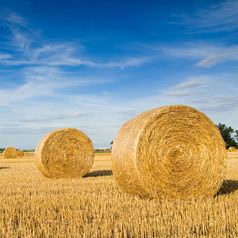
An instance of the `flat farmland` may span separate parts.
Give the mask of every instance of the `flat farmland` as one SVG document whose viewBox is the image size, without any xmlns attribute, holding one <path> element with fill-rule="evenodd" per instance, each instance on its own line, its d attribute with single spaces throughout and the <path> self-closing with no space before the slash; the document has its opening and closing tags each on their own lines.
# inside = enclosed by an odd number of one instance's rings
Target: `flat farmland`
<svg viewBox="0 0 238 238">
<path fill-rule="evenodd" d="M 166 200 L 149 200 L 129 195 L 120 190 L 113 178 L 111 167 L 111 153 L 101 153 L 95 154 L 95 159 L 92 169 L 85 177 L 77 179 L 52 179 L 46 178 L 39 172 L 34 161 L 34 153 L 28 152 L 20 159 L 4 159 L 0 153 L 0 237 L 30 237 L 91 237 L 192 237 L 238 237 L 238 152 L 228 152 L 227 171 L 224 183 L 216 196 L 210 199 L 191 201 L 178 200 L 174 202 Z"/>
</svg>

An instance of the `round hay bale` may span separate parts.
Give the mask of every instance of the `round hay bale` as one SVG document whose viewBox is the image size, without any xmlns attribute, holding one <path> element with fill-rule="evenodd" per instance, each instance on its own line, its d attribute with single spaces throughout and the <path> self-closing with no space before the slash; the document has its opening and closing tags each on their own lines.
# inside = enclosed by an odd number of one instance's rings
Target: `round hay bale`
<svg viewBox="0 0 238 238">
<path fill-rule="evenodd" d="M 191 107 L 182 105 L 171 105 L 157 108 L 144 112 L 128 121 L 121 127 L 115 138 L 112 149 L 112 168 L 115 179 L 121 188 L 126 192 L 146 198 L 162 198 L 177 199 L 175 198 L 189 199 L 210 197 L 216 194 L 222 184 L 226 169 L 226 163 L 227 155 L 224 141 L 219 131 L 214 123 L 205 115 L 201 112 Z"/>
<path fill-rule="evenodd" d="M 229 152 L 235 152 L 236 150 L 236 148 L 234 147 L 229 147 L 228 151 L 229 149 Z"/>
<path fill-rule="evenodd" d="M 12 147 L 8 147 L 4 150 L 3 154 L 4 158 L 9 159 L 16 158 L 16 149 Z"/>
<path fill-rule="evenodd" d="M 24 152 L 21 150 L 16 150 L 16 157 L 18 158 L 22 158 L 24 156 Z"/>
<path fill-rule="evenodd" d="M 63 129 L 58 129 L 51 132 L 41 139 L 36 148 L 35 153 L 35 161 L 38 168 L 43 175 L 47 177 L 54 178 L 62 178 L 81 177 L 85 175 L 91 169 L 94 159 L 94 150 L 92 142 L 84 133 L 79 130 L 72 128 L 61 128 Z"/>
</svg>

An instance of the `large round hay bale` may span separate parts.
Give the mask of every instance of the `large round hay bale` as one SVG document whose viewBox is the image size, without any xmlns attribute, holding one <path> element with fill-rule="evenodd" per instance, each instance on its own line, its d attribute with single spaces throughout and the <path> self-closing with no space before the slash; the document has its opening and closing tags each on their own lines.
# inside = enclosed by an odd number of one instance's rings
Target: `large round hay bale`
<svg viewBox="0 0 238 238">
<path fill-rule="evenodd" d="M 16 157 L 18 158 L 22 158 L 24 156 L 24 152 L 21 150 L 16 150 Z"/>
<path fill-rule="evenodd" d="M 226 169 L 226 161 L 227 155 L 225 145 L 222 136 L 214 123 L 205 115 L 194 108 L 182 105 L 174 105 L 156 108 L 145 112 L 128 121 L 122 126 L 117 134 L 113 143 L 112 154 L 112 168 L 116 181 L 123 190 L 131 194 L 138 195 L 142 197 L 155 198 L 166 198 L 173 199 L 180 198 L 185 199 L 210 197 L 216 194 L 222 184 Z"/>
<path fill-rule="evenodd" d="M 79 130 L 72 128 L 61 128 L 63 129 L 58 129 L 51 132 L 41 139 L 36 148 L 35 153 L 35 161 L 41 173 L 47 177 L 54 178 L 60 178 L 81 177 L 85 175 L 91 169 L 94 159 L 94 151 L 92 142 L 84 133 Z"/>
<path fill-rule="evenodd" d="M 236 148 L 234 147 L 229 147 L 228 151 L 229 149 L 229 152 L 235 152 L 236 150 Z"/>
<path fill-rule="evenodd" d="M 8 147 L 4 150 L 3 154 L 4 158 L 9 159 L 16 158 L 16 149 L 12 147 Z"/>
</svg>

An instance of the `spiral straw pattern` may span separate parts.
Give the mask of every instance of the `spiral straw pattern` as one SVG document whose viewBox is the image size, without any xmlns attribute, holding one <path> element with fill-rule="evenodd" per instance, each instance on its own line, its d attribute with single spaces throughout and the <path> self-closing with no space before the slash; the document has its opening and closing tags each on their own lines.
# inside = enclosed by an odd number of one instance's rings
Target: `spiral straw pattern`
<svg viewBox="0 0 238 238">
<path fill-rule="evenodd" d="M 229 152 L 236 152 L 236 148 L 234 147 L 229 147 L 228 151 L 229 149 Z"/>
<path fill-rule="evenodd" d="M 16 157 L 18 158 L 22 158 L 24 156 L 24 152 L 21 150 L 16 150 Z"/>
<path fill-rule="evenodd" d="M 16 158 L 16 149 L 12 147 L 8 147 L 4 150 L 3 154 L 4 158 L 9 159 Z"/>
<path fill-rule="evenodd" d="M 81 177 L 85 175 L 91 169 L 94 159 L 94 151 L 92 142 L 84 133 L 79 130 L 72 128 L 62 128 L 51 132 L 41 139 L 36 148 L 35 153 L 35 161 L 38 168 L 43 175 L 47 177 L 54 178 L 64 178 Z"/>
<path fill-rule="evenodd" d="M 144 112 L 128 121 L 122 126 L 117 134 L 113 144 L 112 153 L 112 166 L 114 177 L 121 188 L 128 193 L 137 195 L 147 198 L 168 198 L 175 199 L 179 197 L 183 199 L 211 197 L 216 194 L 222 184 L 226 169 L 226 161 L 227 155 L 225 145 L 222 137 L 216 125 L 205 115 L 201 112 L 191 107 L 182 105 L 171 105 L 157 108 Z"/>
</svg>

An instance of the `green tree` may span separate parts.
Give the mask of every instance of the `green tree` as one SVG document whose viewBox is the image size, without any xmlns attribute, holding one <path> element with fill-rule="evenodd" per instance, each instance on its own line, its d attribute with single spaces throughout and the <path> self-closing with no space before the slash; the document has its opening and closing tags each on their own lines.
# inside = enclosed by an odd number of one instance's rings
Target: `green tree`
<svg viewBox="0 0 238 238">
<path fill-rule="evenodd" d="M 219 123 L 217 126 L 222 136 L 224 141 L 225 141 L 226 147 L 227 148 L 232 147 L 230 146 L 234 147 L 237 146 L 237 142 L 235 140 L 232 136 L 232 133 L 234 133 L 234 129 L 230 127 L 228 127 L 224 124 Z M 237 130 L 236 133 L 238 132 Z"/>
<path fill-rule="evenodd" d="M 110 144 L 111 144 L 110 150 L 111 149 L 112 151 L 113 142 L 112 140 Z"/>
<path fill-rule="evenodd" d="M 238 143 L 238 130 L 235 130 L 236 135 L 235 136 Z"/>
</svg>

